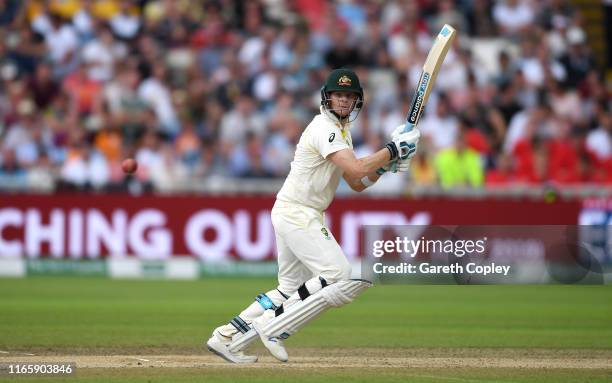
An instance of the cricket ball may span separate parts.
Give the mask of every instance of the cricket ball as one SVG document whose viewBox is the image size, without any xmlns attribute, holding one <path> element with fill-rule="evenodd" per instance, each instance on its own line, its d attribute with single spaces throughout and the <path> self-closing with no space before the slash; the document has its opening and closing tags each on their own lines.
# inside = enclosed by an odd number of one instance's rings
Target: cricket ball
<svg viewBox="0 0 612 383">
<path fill-rule="evenodd" d="M 129 174 L 133 174 L 137 170 L 138 166 L 138 164 L 135 159 L 130 158 L 126 158 L 122 163 L 122 169 L 125 173 Z"/>
</svg>

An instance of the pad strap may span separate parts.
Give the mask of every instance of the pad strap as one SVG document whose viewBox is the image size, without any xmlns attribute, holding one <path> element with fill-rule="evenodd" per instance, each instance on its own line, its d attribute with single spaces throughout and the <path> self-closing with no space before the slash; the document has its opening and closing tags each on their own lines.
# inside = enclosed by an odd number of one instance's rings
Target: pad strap
<svg viewBox="0 0 612 383">
<path fill-rule="evenodd" d="M 277 307 L 269 297 L 264 293 L 261 294 L 260 294 L 256 297 L 256 301 L 264 308 L 264 310 L 272 309 L 273 310 L 277 310 Z"/>
<path fill-rule="evenodd" d="M 235 316 L 230 322 L 236 329 L 242 333 L 246 333 L 250 330 L 250 326 L 241 318 L 239 316 Z"/>
<path fill-rule="evenodd" d="M 307 288 L 305 284 L 305 283 L 299 287 L 297 291 L 299 295 L 299 296 L 302 301 L 306 299 L 310 296 L 310 293 Z"/>
</svg>

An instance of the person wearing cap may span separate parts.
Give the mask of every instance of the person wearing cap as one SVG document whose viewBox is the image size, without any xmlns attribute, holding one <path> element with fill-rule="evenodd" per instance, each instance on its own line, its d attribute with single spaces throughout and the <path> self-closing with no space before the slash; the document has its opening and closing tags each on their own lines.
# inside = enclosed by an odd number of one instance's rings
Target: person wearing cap
<svg viewBox="0 0 612 383">
<path fill-rule="evenodd" d="M 324 212 L 332 201 L 342 176 L 352 189 L 359 192 L 374 184 L 382 174 L 391 169 L 401 172 L 408 170 L 409 161 L 415 154 L 420 133 L 418 129 L 402 134 L 403 124 L 394 131 L 390 142 L 373 154 L 363 158 L 355 158 L 350 130 L 351 123 L 356 119 L 364 104 L 364 94 L 358 76 L 351 69 L 334 69 L 327 78 L 321 90 L 320 112 L 304 130 L 297 145 L 290 172 L 277 196 L 271 215 L 272 223 L 275 231 L 278 259 L 278 287 L 256 297 L 255 301 L 227 324 L 217 327 L 206 344 L 209 350 L 227 360 L 236 363 L 251 363 L 257 360 L 256 356 L 246 355 L 241 351 L 231 351 L 229 345 L 237 338 L 254 329 L 262 328 L 275 317 L 281 315 L 292 305 L 302 304 L 308 296 L 315 295 L 334 283 L 349 280 L 351 273 L 351 266 L 325 221 Z M 289 360 L 281 337 L 268 337 L 258 330 L 263 343 L 273 356 L 282 361 Z"/>
</svg>

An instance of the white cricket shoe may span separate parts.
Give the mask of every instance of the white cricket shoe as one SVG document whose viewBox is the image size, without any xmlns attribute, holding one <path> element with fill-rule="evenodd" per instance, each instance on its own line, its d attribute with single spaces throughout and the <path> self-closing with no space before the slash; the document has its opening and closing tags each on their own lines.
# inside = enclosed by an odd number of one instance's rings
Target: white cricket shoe
<svg viewBox="0 0 612 383">
<path fill-rule="evenodd" d="M 227 337 L 223 335 L 215 328 L 211 337 L 206 344 L 208 349 L 213 353 L 219 356 L 229 362 L 242 364 L 247 363 L 254 363 L 258 360 L 257 356 L 246 355 L 241 351 L 231 352 L 228 348 L 232 341 L 232 338 Z"/>
<path fill-rule="evenodd" d="M 262 330 L 266 323 L 266 317 L 262 316 L 252 321 L 252 327 L 256 330 L 259 335 L 261 340 L 264 345 L 270 352 L 275 358 L 282 362 L 288 362 L 288 354 L 281 339 L 277 337 L 270 337 L 265 334 Z"/>
</svg>

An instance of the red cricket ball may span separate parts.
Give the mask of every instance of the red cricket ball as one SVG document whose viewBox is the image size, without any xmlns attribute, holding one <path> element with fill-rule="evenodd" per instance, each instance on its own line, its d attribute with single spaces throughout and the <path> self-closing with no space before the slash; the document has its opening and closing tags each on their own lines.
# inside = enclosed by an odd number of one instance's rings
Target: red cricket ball
<svg viewBox="0 0 612 383">
<path fill-rule="evenodd" d="M 135 173 L 138 167 L 138 163 L 135 160 L 131 158 L 126 158 L 122 163 L 122 169 L 125 173 L 130 174 Z"/>
</svg>

